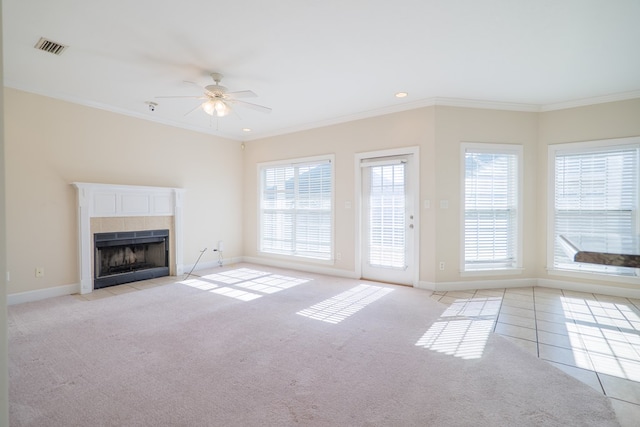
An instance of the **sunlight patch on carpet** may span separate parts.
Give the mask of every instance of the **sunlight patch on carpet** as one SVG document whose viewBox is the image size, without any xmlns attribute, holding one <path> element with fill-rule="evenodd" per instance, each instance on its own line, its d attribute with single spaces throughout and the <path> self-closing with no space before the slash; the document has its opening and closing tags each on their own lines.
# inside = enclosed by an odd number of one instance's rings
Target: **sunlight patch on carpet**
<svg viewBox="0 0 640 427">
<path fill-rule="evenodd" d="M 236 299 L 243 301 L 250 301 L 291 288 L 310 281 L 309 279 L 292 277 L 246 268 L 239 268 L 206 275 L 190 279 L 184 280 L 178 283 L 213 293 Z"/>
<path fill-rule="evenodd" d="M 275 293 L 307 282 L 310 280 L 277 275 L 276 274 L 263 277 L 260 277 L 250 281 L 238 284 L 237 286 L 251 290 L 269 294 Z"/>
<path fill-rule="evenodd" d="M 197 279 L 189 279 L 179 282 L 178 283 L 182 284 L 199 289 L 204 290 L 210 290 L 218 287 L 219 286 L 208 281 Z"/>
<path fill-rule="evenodd" d="M 501 298 L 493 297 L 480 298 L 460 299 L 450 305 L 440 317 L 414 345 L 463 359 L 476 359 L 482 357 L 489 335 L 493 331 L 496 319 L 500 310 Z"/>
<path fill-rule="evenodd" d="M 636 308 L 623 303 L 615 303 L 575 297 L 561 297 L 564 316 L 567 320 L 565 324 L 570 341 L 576 366 L 612 376 L 634 381 L 640 381 L 640 336 L 638 332 L 640 328 L 640 314 Z"/>
<path fill-rule="evenodd" d="M 368 305 L 390 293 L 393 289 L 377 286 L 362 284 L 349 290 L 296 313 L 296 314 L 329 323 L 337 324 L 359 311 Z"/>
</svg>

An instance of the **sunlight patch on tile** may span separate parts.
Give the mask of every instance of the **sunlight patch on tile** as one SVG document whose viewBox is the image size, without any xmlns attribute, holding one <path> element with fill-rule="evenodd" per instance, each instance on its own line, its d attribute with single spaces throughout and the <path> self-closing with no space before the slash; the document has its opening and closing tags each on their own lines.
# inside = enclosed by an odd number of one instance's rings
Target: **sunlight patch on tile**
<svg viewBox="0 0 640 427">
<path fill-rule="evenodd" d="M 362 284 L 354 288 L 312 306 L 295 314 L 329 323 L 335 324 L 339 323 L 375 301 L 383 297 L 394 290 L 394 289 L 377 286 Z"/>
<path fill-rule="evenodd" d="M 458 299 L 448 307 L 440 317 L 465 316 L 469 317 L 480 316 L 497 316 L 500 310 L 502 298 L 498 297 L 483 297 L 477 298 Z"/>
<path fill-rule="evenodd" d="M 434 322 L 427 332 L 414 345 L 463 359 L 474 359 L 481 358 L 489 336 L 493 329 L 495 320 L 490 318 L 488 319 L 462 319 L 442 320 Z"/>
<path fill-rule="evenodd" d="M 638 333 L 635 323 L 640 317 L 636 308 L 628 304 L 607 302 L 573 297 L 571 298 L 561 298 L 565 317 L 569 320 L 566 325 L 574 355 L 576 366 L 591 369 L 597 372 L 633 381 L 640 381 L 640 349 Z M 584 360 L 585 352 L 590 360 Z"/>
<path fill-rule="evenodd" d="M 468 298 L 455 300 L 440 317 L 414 345 L 463 359 L 474 359 L 481 358 L 488 339 L 493 329 L 501 307 L 502 297 L 482 297 L 480 298 Z"/>
</svg>

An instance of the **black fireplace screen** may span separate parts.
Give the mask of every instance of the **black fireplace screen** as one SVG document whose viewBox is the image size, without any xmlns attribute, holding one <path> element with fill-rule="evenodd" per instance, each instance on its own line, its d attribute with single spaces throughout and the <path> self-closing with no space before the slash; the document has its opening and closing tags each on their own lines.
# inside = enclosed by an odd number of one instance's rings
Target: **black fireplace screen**
<svg viewBox="0 0 640 427">
<path fill-rule="evenodd" d="M 152 230 L 148 231 L 101 233 L 94 234 L 95 259 L 94 274 L 94 288 L 99 288 L 148 279 L 169 275 L 169 230 Z"/>
</svg>

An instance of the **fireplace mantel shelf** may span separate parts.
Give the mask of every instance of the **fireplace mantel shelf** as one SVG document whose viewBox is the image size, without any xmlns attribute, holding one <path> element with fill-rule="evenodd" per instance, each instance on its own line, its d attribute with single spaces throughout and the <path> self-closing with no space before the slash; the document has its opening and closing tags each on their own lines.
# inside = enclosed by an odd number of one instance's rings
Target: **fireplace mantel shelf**
<svg viewBox="0 0 640 427">
<path fill-rule="evenodd" d="M 82 295 L 93 291 L 92 263 L 93 246 L 91 231 L 91 218 L 171 216 L 174 220 L 175 244 L 174 270 L 178 276 L 183 274 L 183 241 L 182 210 L 184 189 L 174 188 L 75 182 L 71 184 L 77 189 L 79 252 L 79 263 L 80 291 Z"/>
</svg>

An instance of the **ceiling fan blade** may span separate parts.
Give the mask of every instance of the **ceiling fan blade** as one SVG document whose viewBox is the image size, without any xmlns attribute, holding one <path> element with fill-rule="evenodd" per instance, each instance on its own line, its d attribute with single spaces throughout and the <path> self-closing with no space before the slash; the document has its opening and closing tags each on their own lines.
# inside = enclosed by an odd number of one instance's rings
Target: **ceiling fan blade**
<svg viewBox="0 0 640 427">
<path fill-rule="evenodd" d="M 201 108 L 202 104 L 199 103 L 196 107 L 184 114 L 185 117 L 192 113 L 198 109 Z"/>
<path fill-rule="evenodd" d="M 271 108 L 243 101 L 233 99 L 229 99 L 228 102 L 237 105 L 249 108 L 265 113 L 269 113 L 273 110 Z"/>
<path fill-rule="evenodd" d="M 192 96 L 157 96 L 154 98 L 187 98 L 202 99 L 206 99 L 208 98 L 201 96 L 203 95 L 194 95 Z"/>
<path fill-rule="evenodd" d="M 232 98 L 242 98 L 257 97 L 257 94 L 250 90 L 246 90 L 242 91 L 228 92 L 224 95 Z"/>
</svg>

